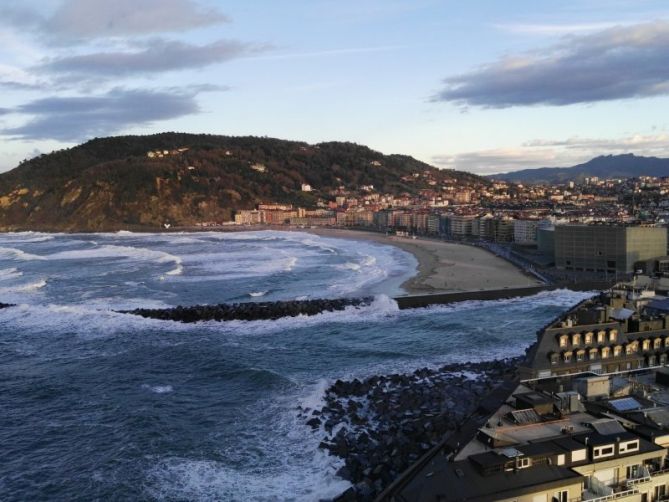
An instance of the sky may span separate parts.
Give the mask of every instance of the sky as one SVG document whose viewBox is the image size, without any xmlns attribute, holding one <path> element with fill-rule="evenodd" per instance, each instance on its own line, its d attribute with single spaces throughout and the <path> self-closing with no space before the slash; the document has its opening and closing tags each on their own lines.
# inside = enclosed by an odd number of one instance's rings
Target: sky
<svg viewBox="0 0 669 502">
<path fill-rule="evenodd" d="M 265 136 L 310 142 L 352 141 L 386 153 L 407 154 L 437 166 L 487 174 L 533 167 L 576 165 L 598 155 L 629 153 L 669 158 L 669 3 L 657 0 L 564 0 L 558 1 L 440 0 L 1 0 L 0 5 L 0 171 L 9 170 L 25 159 L 103 136 L 178 131 L 198 133 Z"/>
</svg>

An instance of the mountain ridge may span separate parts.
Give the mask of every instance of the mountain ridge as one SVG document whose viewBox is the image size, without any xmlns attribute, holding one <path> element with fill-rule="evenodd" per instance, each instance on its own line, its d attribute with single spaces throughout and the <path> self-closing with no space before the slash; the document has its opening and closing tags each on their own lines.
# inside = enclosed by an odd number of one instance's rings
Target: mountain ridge
<svg viewBox="0 0 669 502">
<path fill-rule="evenodd" d="M 629 153 L 630 154 L 606 155 L 598 156 L 584 163 L 569 167 L 546 167 L 526 169 L 511 172 L 489 175 L 485 178 L 520 183 L 544 183 L 548 184 L 561 183 L 568 181 L 582 181 L 585 177 L 616 178 L 627 178 L 643 176 L 653 176 L 660 177 L 669 176 L 669 158 L 639 156 Z"/>
</svg>

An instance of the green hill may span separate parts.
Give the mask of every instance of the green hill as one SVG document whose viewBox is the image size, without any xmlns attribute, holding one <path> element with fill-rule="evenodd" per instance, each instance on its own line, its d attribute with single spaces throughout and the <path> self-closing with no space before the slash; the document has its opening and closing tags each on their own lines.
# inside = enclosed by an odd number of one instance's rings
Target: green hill
<svg viewBox="0 0 669 502">
<path fill-rule="evenodd" d="M 259 202 L 281 202 L 314 208 L 319 197 L 331 199 L 329 192 L 341 186 L 351 189 L 364 185 L 373 185 L 378 192 L 394 194 L 413 193 L 431 187 L 422 179 L 406 182 L 416 172 L 432 171 L 437 180 L 454 179 L 469 185 L 480 185 L 488 182 L 472 174 L 448 170 L 439 170 L 409 156 L 381 154 L 366 147 L 350 143 L 333 142 L 310 145 L 306 143 L 266 138 L 163 133 L 149 136 L 126 136 L 95 139 L 76 147 L 47 154 L 21 163 L 17 168 L 0 175 L 0 230 L 101 231 L 123 229 L 152 229 L 168 222 L 175 226 L 193 225 L 199 222 L 220 222 L 232 220 L 235 209 L 251 209 Z M 302 183 L 310 184 L 315 191 L 301 192 Z"/>
</svg>

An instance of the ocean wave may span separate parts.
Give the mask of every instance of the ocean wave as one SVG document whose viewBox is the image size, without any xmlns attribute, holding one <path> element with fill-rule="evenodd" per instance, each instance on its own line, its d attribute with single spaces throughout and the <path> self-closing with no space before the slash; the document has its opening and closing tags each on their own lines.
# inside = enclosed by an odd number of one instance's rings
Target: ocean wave
<svg viewBox="0 0 669 502">
<path fill-rule="evenodd" d="M 169 393 L 173 392 L 173 387 L 170 385 L 154 385 L 154 386 L 147 384 L 142 384 L 141 388 L 157 394 L 162 394 Z"/>
<path fill-rule="evenodd" d="M 42 256 L 28 253 L 20 249 L 8 247 L 0 247 L 0 259 L 4 258 L 7 259 L 14 259 L 22 261 L 45 260 L 46 258 Z"/>
<path fill-rule="evenodd" d="M 0 270 L 0 281 L 15 279 L 22 276 L 23 272 L 20 271 L 16 268 L 12 267 L 13 268 L 1 269 Z"/>
<path fill-rule="evenodd" d="M 47 279 L 42 279 L 37 281 L 29 283 L 23 284 L 19 284 L 12 286 L 0 287 L 0 293 L 6 295 L 10 295 L 14 293 L 26 293 L 33 292 L 39 290 L 43 288 L 47 285 Z"/>
<path fill-rule="evenodd" d="M 260 291 L 258 292 L 253 292 L 249 293 L 249 296 L 252 297 L 260 297 L 264 296 L 269 292 L 267 291 Z"/>
<path fill-rule="evenodd" d="M 111 244 L 103 244 L 92 248 L 64 251 L 59 252 L 44 256 L 41 258 L 52 261 L 65 260 L 87 260 L 117 258 L 145 261 L 153 261 L 160 264 L 169 263 L 173 263 L 177 267 L 165 273 L 168 275 L 180 275 L 183 271 L 182 258 L 178 256 L 162 251 L 139 247 L 113 245 Z"/>
<path fill-rule="evenodd" d="M 279 500 L 291 500 L 297 502 L 310 502 L 316 500 L 333 499 L 351 485 L 335 476 L 335 470 L 342 462 L 322 452 L 315 452 L 310 463 L 305 462 L 297 466 L 291 466 L 289 461 L 283 465 L 271 468 L 241 469 L 233 467 L 224 462 L 206 459 L 192 459 L 176 457 L 160 459 L 147 473 L 147 495 L 158 500 L 241 500 L 261 502 L 275 502 Z"/>
</svg>

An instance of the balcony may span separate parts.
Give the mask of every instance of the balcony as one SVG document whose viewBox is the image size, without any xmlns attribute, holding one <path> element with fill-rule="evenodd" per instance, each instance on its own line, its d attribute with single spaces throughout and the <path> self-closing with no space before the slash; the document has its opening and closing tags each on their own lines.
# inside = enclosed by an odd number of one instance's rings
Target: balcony
<svg viewBox="0 0 669 502">
<path fill-rule="evenodd" d="M 646 482 L 651 481 L 651 474 L 646 466 L 641 466 L 636 476 L 632 478 L 627 479 L 626 486 L 628 489 Z M 656 475 L 661 473 L 657 472 Z"/>
<path fill-rule="evenodd" d="M 584 492 L 583 502 L 602 502 L 615 500 L 629 502 L 641 502 L 641 493 L 635 489 L 631 489 L 606 495 L 594 498 L 588 498 L 588 491 Z"/>
<path fill-rule="evenodd" d="M 582 498 L 584 502 L 602 502 L 615 500 L 629 502 L 640 502 L 641 498 L 641 494 L 635 485 L 625 486 L 621 488 L 608 486 L 604 484 L 595 477 L 589 477 L 586 482 L 586 489 L 583 491 Z"/>
</svg>

